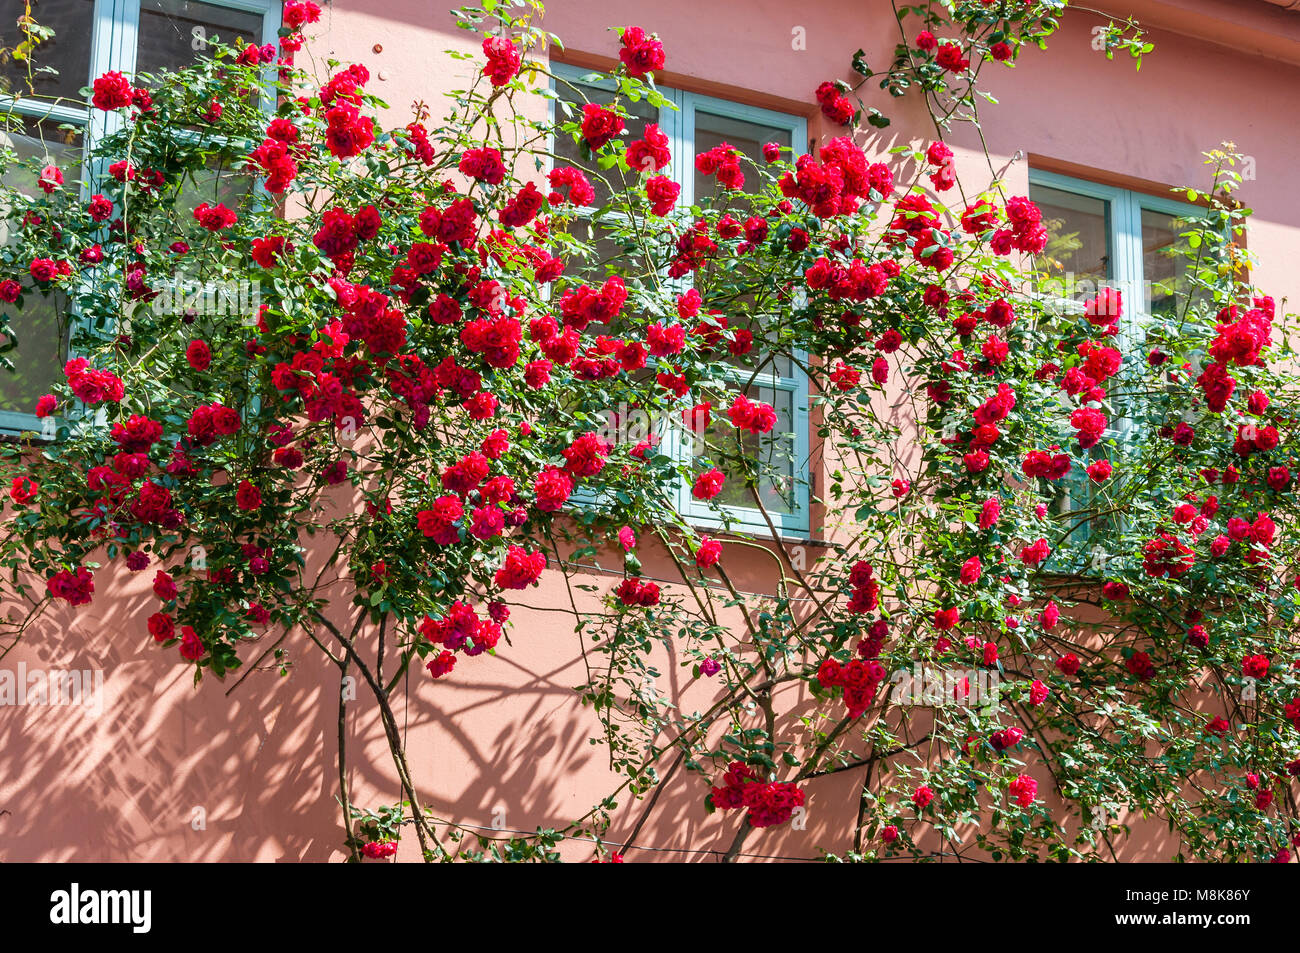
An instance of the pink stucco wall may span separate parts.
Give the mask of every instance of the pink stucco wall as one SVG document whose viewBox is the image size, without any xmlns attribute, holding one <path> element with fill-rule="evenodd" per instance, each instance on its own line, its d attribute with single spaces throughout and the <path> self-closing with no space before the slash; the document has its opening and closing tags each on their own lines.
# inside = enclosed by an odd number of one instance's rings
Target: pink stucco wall
<svg viewBox="0 0 1300 953">
<path fill-rule="evenodd" d="M 338 673 L 297 635 L 286 642 L 294 667 L 283 679 L 270 666 L 235 686 L 206 681 L 199 686 L 145 635 L 145 581 L 101 583 L 94 604 L 77 614 L 53 610 L 35 624 L 0 669 L 103 669 L 103 712 L 40 706 L 0 707 L 0 813 L 0 860 L 329 860 L 341 857 L 335 772 Z M 985 109 L 985 131 L 997 168 L 1020 152 L 1036 160 L 1146 187 L 1203 183 L 1200 153 L 1229 138 L 1254 159 L 1255 175 L 1241 195 L 1257 212 L 1248 243 L 1261 260 L 1255 279 L 1279 299 L 1298 297 L 1300 278 L 1290 259 L 1300 240 L 1300 192 L 1294 188 L 1295 92 L 1300 86 L 1300 18 L 1262 0 L 1136 0 L 1101 5 L 1151 19 L 1157 48 L 1137 74 L 1128 61 L 1109 62 L 1089 47 L 1094 17 L 1072 14 L 1046 54 L 1027 53 L 1016 70 L 997 73 L 991 85 L 1002 104 Z M 564 825 L 612 789 L 603 749 L 587 744 L 596 724 L 570 690 L 583 679 L 579 647 L 564 615 L 545 610 L 568 602 L 562 581 L 552 577 L 518 599 L 508 645 L 436 684 L 418 676 L 394 703 L 408 735 L 411 766 L 425 802 L 447 817 L 488 828 L 499 817 L 512 830 Z M 610 55 L 615 43 L 606 27 L 636 22 L 661 34 L 670 58 L 662 82 L 776 107 L 804 109 L 813 138 L 831 133 L 807 105 L 819 81 L 848 76 L 849 57 L 861 45 L 872 62 L 883 62 L 897 39 L 887 0 L 746 0 L 730 3 L 551 0 L 545 26 L 566 39 L 564 58 L 585 64 Z M 468 66 L 439 58 L 440 49 L 473 47 L 438 5 L 422 0 L 333 0 L 312 49 L 317 58 L 367 62 L 400 123 L 417 98 L 434 104 Z M 703 781 L 675 777 L 640 843 L 660 851 L 633 851 L 629 860 L 708 858 L 672 851 L 726 849 L 736 820 L 702 811 Z M 776 830 L 750 839 L 746 849 L 765 855 L 814 857 L 818 846 L 843 850 L 856 809 L 856 790 L 848 778 L 811 782 L 807 831 Z M 378 724 L 352 711 L 346 720 L 354 800 L 360 804 L 392 803 L 400 798 Z M 663 657 L 657 688 L 688 708 L 708 703 L 709 685 L 690 685 L 689 669 Z M 871 147 L 881 149 L 928 133 L 914 102 L 887 105 L 896 121 Z M 727 554 L 738 585 L 756 592 L 773 586 L 773 566 L 736 550 Z M 988 179 L 968 134 L 958 134 L 964 182 L 978 189 Z M 1139 830 L 1124 856 L 1159 855 L 1158 832 Z M 1008 171 L 1009 191 L 1024 193 L 1028 163 L 1019 160 Z M 791 48 L 794 29 L 804 30 L 806 49 Z M 569 856 L 586 857 L 590 849 L 574 844 Z M 638 811 L 619 814 L 622 831 Z M 647 574 L 665 575 L 650 556 Z"/>
</svg>

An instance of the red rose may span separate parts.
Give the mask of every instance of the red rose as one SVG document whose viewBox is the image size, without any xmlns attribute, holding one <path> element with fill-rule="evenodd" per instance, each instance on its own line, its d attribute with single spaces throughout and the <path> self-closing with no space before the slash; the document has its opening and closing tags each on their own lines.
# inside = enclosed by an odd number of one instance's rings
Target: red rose
<svg viewBox="0 0 1300 953">
<path fill-rule="evenodd" d="M 234 225 L 237 220 L 237 214 L 223 204 L 213 206 L 205 201 L 193 210 L 193 218 L 204 228 L 210 231 L 217 231 Z"/>
<path fill-rule="evenodd" d="M 481 49 L 488 61 L 484 68 L 484 74 L 488 76 L 492 86 L 497 87 L 505 85 L 517 74 L 522 64 L 522 59 L 519 49 L 509 38 L 502 36 L 491 36 L 484 39 Z"/>
<path fill-rule="evenodd" d="M 175 600 L 178 594 L 178 589 L 171 575 L 163 570 L 158 570 L 153 581 L 153 591 L 158 598 L 165 602 Z"/>
<path fill-rule="evenodd" d="M 426 667 L 433 678 L 438 678 L 449 673 L 453 670 L 456 660 L 454 654 L 449 650 L 443 650 L 434 658 L 427 663 Z M 367 856 L 380 856 L 380 853 L 369 852 Z M 372 847 L 369 843 L 366 847 Z"/>
<path fill-rule="evenodd" d="M 1028 807 L 1033 801 L 1036 795 L 1038 787 L 1037 781 L 1027 774 L 1020 774 L 1008 785 L 1008 792 L 1017 802 L 1021 807 Z"/>
<path fill-rule="evenodd" d="M 1257 679 L 1267 678 L 1270 666 L 1270 660 L 1264 655 L 1257 654 L 1243 658 L 1242 671 L 1244 676 Z"/>
<path fill-rule="evenodd" d="M 11 499 L 18 505 L 25 505 L 36 499 L 39 491 L 39 484 L 29 477 L 18 476 L 14 478 L 11 485 L 10 494 Z"/>
<path fill-rule="evenodd" d="M 182 639 L 178 649 L 181 656 L 187 660 L 194 661 L 202 657 L 206 650 L 203 644 L 192 627 L 188 626 L 182 626 Z"/>
<path fill-rule="evenodd" d="M 67 570 L 61 570 L 47 581 L 47 589 L 53 597 L 63 599 L 73 606 L 88 604 L 94 591 L 93 576 L 89 570 L 80 566 L 74 573 Z"/>
<path fill-rule="evenodd" d="M 592 152 L 598 151 L 612 139 L 623 131 L 625 127 L 622 117 L 610 110 L 596 104 L 589 103 L 584 105 L 581 126 L 582 137 Z"/>
<path fill-rule="evenodd" d="M 1050 547 L 1045 539 L 1041 538 L 1022 550 L 1020 556 L 1023 563 L 1028 566 L 1038 565 L 1045 561 L 1050 554 Z"/>
<path fill-rule="evenodd" d="M 698 475 L 694 482 L 692 489 L 692 495 L 698 500 L 709 500 L 717 496 L 721 490 L 726 479 L 725 475 L 715 468 L 713 468 Z"/>
<path fill-rule="evenodd" d="M 497 585 L 504 589 L 524 589 L 537 582 L 547 564 L 545 552 L 530 553 L 521 546 L 511 545 L 508 550 L 505 561 L 494 577 Z"/>
<path fill-rule="evenodd" d="M 421 533 L 430 538 L 438 545 L 451 545 L 459 542 L 459 532 L 455 524 L 464 515 L 463 505 L 457 496 L 444 496 L 435 500 L 431 509 L 419 511 L 417 515 L 417 526 Z"/>
<path fill-rule="evenodd" d="M 1023 740 L 1024 732 L 1021 728 L 1012 726 L 993 733 L 990 737 L 990 743 L 995 750 L 1001 752 L 1016 746 Z"/>
<path fill-rule="evenodd" d="M 297 30 L 303 25 L 317 22 L 321 14 L 321 8 L 312 0 L 285 0 L 282 16 L 283 24 L 290 29 Z"/>
<path fill-rule="evenodd" d="M 588 432 L 578 437 L 571 446 L 563 450 L 562 454 L 566 460 L 565 470 L 576 479 L 596 475 L 604 468 L 606 459 L 612 448 L 604 439 L 594 432 Z"/>
<path fill-rule="evenodd" d="M 957 43 L 946 42 L 939 46 L 936 55 L 936 62 L 944 69 L 953 72 L 962 72 L 968 69 L 970 65 L 969 59 L 963 55 L 962 48 Z"/>
<path fill-rule="evenodd" d="M 637 172 L 659 172 L 671 162 L 668 136 L 660 131 L 658 124 L 652 123 L 646 126 L 643 139 L 632 142 L 625 153 L 624 160 L 628 169 Z"/>
<path fill-rule="evenodd" d="M 253 484 L 245 479 L 240 482 L 236 492 L 236 502 L 239 509 L 247 511 L 259 509 L 263 503 L 261 491 Z"/>
<path fill-rule="evenodd" d="M 130 105 L 132 101 L 133 90 L 130 83 L 119 71 L 108 71 L 94 81 L 92 102 L 96 108 L 106 111 L 111 111 Z"/>
<path fill-rule="evenodd" d="M 1102 591 L 1103 596 L 1109 600 L 1118 602 L 1123 601 L 1129 598 L 1130 592 L 1129 586 L 1121 582 L 1109 581 L 1103 584 Z"/>
<path fill-rule="evenodd" d="M 696 565 L 701 568 L 707 568 L 716 564 L 721 555 L 722 543 L 706 536 L 701 538 L 695 559 Z"/>
<path fill-rule="evenodd" d="M 492 185 L 500 184 L 504 179 L 507 171 L 500 152 L 490 147 L 468 149 L 458 164 L 459 171 L 467 176 Z"/>
<path fill-rule="evenodd" d="M 651 213 L 660 217 L 666 216 L 673 208 L 680 193 L 680 185 L 666 176 L 658 175 L 652 177 L 647 181 L 646 188 L 647 197 L 651 203 Z"/>
<path fill-rule="evenodd" d="M 960 610 L 957 606 L 951 608 L 936 610 L 933 619 L 933 623 L 936 628 L 942 631 L 952 629 L 959 622 Z"/>
<path fill-rule="evenodd" d="M 471 452 L 454 464 L 446 468 L 439 477 L 444 490 L 463 496 L 479 486 L 489 473 L 490 467 L 488 459 L 481 453 Z"/>
<path fill-rule="evenodd" d="M 186 359 L 193 369 L 197 371 L 205 371 L 210 365 L 212 356 L 208 344 L 201 340 L 192 340 L 186 350 Z"/>
<path fill-rule="evenodd" d="M 1073 653 L 1069 653 L 1057 659 L 1056 666 L 1060 672 L 1068 676 L 1073 676 L 1079 671 L 1080 665 L 1080 660 Z"/>
<path fill-rule="evenodd" d="M 29 271 L 34 280 L 43 283 L 48 283 L 58 276 L 58 267 L 56 262 L 51 259 L 39 258 L 32 260 L 29 265 Z"/>
<path fill-rule="evenodd" d="M 644 77 L 646 73 L 661 70 L 665 62 L 665 53 L 661 42 L 645 32 L 641 27 L 630 26 L 625 28 L 621 37 L 622 48 L 619 54 L 620 59 L 626 68 L 629 75 L 638 78 Z"/>
<path fill-rule="evenodd" d="M 172 618 L 168 614 L 159 612 L 150 616 L 147 622 L 148 630 L 154 639 L 160 643 L 165 642 L 174 637 L 174 624 Z"/>
</svg>

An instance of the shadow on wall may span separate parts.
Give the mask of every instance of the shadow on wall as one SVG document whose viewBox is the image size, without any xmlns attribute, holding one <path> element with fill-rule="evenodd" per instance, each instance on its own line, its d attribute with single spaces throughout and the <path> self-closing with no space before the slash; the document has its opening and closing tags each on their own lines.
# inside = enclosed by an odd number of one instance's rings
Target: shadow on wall
<svg viewBox="0 0 1300 953">
<path fill-rule="evenodd" d="M 0 673 L 25 674 L 29 697 L 0 705 L 0 805 L 10 813 L 0 819 L 0 858 L 13 861 L 48 860 L 105 861 L 168 860 L 326 860 L 337 846 L 340 819 L 327 779 L 332 776 L 333 730 L 322 669 L 307 655 L 287 679 L 259 671 L 227 698 L 223 686 L 210 677 L 195 688 L 189 667 L 152 641 L 145 629 L 147 599 L 115 599 L 107 593 L 77 617 L 68 608 L 47 612 L 0 664 Z M 80 695 L 63 694 L 62 672 L 75 671 L 83 676 Z M 38 684 L 54 684 L 58 705 L 40 697 Z"/>
</svg>

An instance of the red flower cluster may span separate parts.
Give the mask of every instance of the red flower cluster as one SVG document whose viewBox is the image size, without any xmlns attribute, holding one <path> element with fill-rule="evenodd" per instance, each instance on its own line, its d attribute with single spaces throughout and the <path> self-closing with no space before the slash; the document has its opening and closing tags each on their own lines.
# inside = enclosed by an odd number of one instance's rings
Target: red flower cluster
<svg viewBox="0 0 1300 953">
<path fill-rule="evenodd" d="M 218 231 L 233 226 L 237 220 L 237 214 L 223 204 L 211 205 L 207 201 L 194 208 L 193 215 L 194 219 L 204 228 L 210 231 Z"/>
<path fill-rule="evenodd" d="M 503 566 L 495 573 L 495 583 L 503 589 L 524 589 L 537 582 L 547 564 L 545 552 L 530 553 L 519 545 L 510 545 Z"/>
<path fill-rule="evenodd" d="M 659 603 L 661 594 L 659 586 L 653 582 L 647 582 L 635 577 L 627 577 L 620 583 L 615 592 L 619 600 L 624 606 L 633 607 L 652 607 Z"/>
<path fill-rule="evenodd" d="M 874 578 L 874 567 L 865 561 L 858 561 L 852 568 L 849 575 L 849 583 L 852 590 L 852 595 L 847 605 L 848 611 L 857 614 L 863 614 L 871 612 L 877 608 L 880 585 Z"/>
<path fill-rule="evenodd" d="M 577 437 L 571 445 L 563 450 L 562 454 L 566 461 L 565 470 L 576 479 L 597 475 L 604 467 L 612 446 L 595 432 L 588 432 Z"/>
<path fill-rule="evenodd" d="M 1022 472 L 1027 476 L 1033 478 L 1044 478 L 1050 480 L 1057 480 L 1068 474 L 1071 468 L 1071 461 L 1068 454 L 1060 453 L 1053 454 L 1046 451 L 1039 451 L 1035 450 L 1028 453 L 1022 464 Z"/>
<path fill-rule="evenodd" d="M 997 230 L 990 239 L 990 247 L 997 255 L 1008 255 L 1013 249 L 1029 254 L 1039 254 L 1046 246 L 1048 235 L 1047 230 L 1042 224 L 1041 210 L 1027 197 L 1014 197 L 1007 201 L 1006 211 L 1011 227 Z"/>
<path fill-rule="evenodd" d="M 648 35 L 641 27 L 629 26 L 622 31 L 619 57 L 629 75 L 642 79 L 647 73 L 664 69 L 665 53 L 662 43 L 652 35 Z"/>
<path fill-rule="evenodd" d="M 361 853 L 366 857 L 372 859 L 384 859 L 394 856 L 397 851 L 397 843 L 394 841 L 372 841 L 364 844 L 361 848 Z"/>
<path fill-rule="evenodd" d="M 238 412 L 219 403 L 196 407 L 187 424 L 187 432 L 192 441 L 200 446 L 209 446 L 217 441 L 220 437 L 232 435 L 240 430 L 242 423 Z"/>
<path fill-rule="evenodd" d="M 1008 787 L 1008 792 L 1017 802 L 1021 807 L 1028 807 L 1035 799 L 1038 788 L 1037 781 L 1027 774 L 1021 774 L 1011 781 Z"/>
<path fill-rule="evenodd" d="M 463 601 L 458 600 L 453 603 L 444 616 L 436 619 L 426 615 L 418 628 L 420 635 L 435 645 L 443 645 L 443 651 L 426 665 L 435 679 L 452 671 L 455 660 L 453 653 L 460 652 L 471 657 L 490 651 L 496 647 L 502 635 L 501 625 L 492 618 L 480 618 L 472 607 Z"/>
<path fill-rule="evenodd" d="M 298 173 L 295 145 L 299 135 L 298 129 L 288 120 L 277 118 L 268 125 L 264 142 L 248 156 L 250 164 L 260 169 L 265 176 L 264 187 L 274 193 L 284 192 L 296 177 Z"/>
<path fill-rule="evenodd" d="M 596 152 L 624 130 L 625 125 L 621 116 L 613 111 L 597 104 L 589 103 L 583 106 L 583 115 L 580 125 L 582 138 L 592 152 Z"/>
<path fill-rule="evenodd" d="M 726 190 L 738 190 L 743 187 L 744 177 L 740 164 L 740 155 L 734 147 L 724 142 L 696 156 L 695 167 L 701 174 L 716 176 L 718 183 Z"/>
<path fill-rule="evenodd" d="M 866 661 L 856 658 L 842 665 L 832 658 L 823 661 L 817 672 L 818 682 L 825 688 L 841 688 L 849 717 L 854 718 L 860 717 L 867 709 L 876 696 L 879 684 L 884 680 L 886 673 L 884 666 L 879 661 Z"/>
<path fill-rule="evenodd" d="M 62 570 L 47 580 L 47 589 L 53 597 L 65 600 L 73 607 L 91 603 L 94 587 L 93 576 L 90 570 L 79 566 L 74 573 L 68 570 Z"/>
<path fill-rule="evenodd" d="M 484 73 L 494 87 L 505 86 L 518 73 L 523 61 L 519 49 L 509 38 L 499 35 L 484 38 L 481 49 L 487 60 L 484 69 Z"/>
<path fill-rule="evenodd" d="M 728 412 L 731 422 L 737 429 L 749 431 L 756 434 L 770 433 L 776 422 L 777 418 L 775 409 L 769 404 L 752 401 L 742 394 L 737 394 Z"/>
<path fill-rule="evenodd" d="M 285 0 L 282 16 L 282 22 L 284 26 L 292 30 L 297 30 L 305 25 L 318 22 L 321 14 L 321 7 L 312 0 Z"/>
<path fill-rule="evenodd" d="M 725 482 L 725 475 L 715 468 L 710 469 L 698 475 L 694 482 L 692 489 L 692 495 L 697 499 L 708 501 L 719 494 Z"/>
<path fill-rule="evenodd" d="M 88 405 L 93 406 L 106 401 L 115 403 L 121 401 L 125 395 L 125 389 L 122 380 L 109 371 L 92 368 L 85 358 L 76 358 L 65 363 L 64 371 L 70 387 L 79 400 Z"/>
<path fill-rule="evenodd" d="M 936 169 L 929 176 L 936 191 L 948 191 L 956 185 L 956 169 L 953 152 L 943 141 L 935 141 L 928 148 L 926 154 L 927 162 Z M 963 228 L 972 234 L 979 234 L 987 229 L 978 227 L 983 223 L 978 210 L 968 208 L 962 219 Z"/>
<path fill-rule="evenodd" d="M 501 153 L 496 149 L 488 147 L 470 149 L 465 152 L 458 163 L 458 170 L 467 176 L 492 185 L 498 185 L 505 179 L 507 171 Z"/>
<path fill-rule="evenodd" d="M 1075 428 L 1080 448 L 1085 450 L 1095 446 L 1102 438 L 1108 425 L 1108 421 L 1104 413 L 1097 409 L 1086 407 L 1082 407 L 1073 411 L 1070 420 L 1071 426 Z"/>
<path fill-rule="evenodd" d="M 714 808 L 728 810 L 743 807 L 747 809 L 747 820 L 752 827 L 763 828 L 784 823 L 790 819 L 794 809 L 805 804 L 805 794 L 791 782 L 761 782 L 754 775 L 752 769 L 740 762 L 732 762 L 724 776 L 722 787 L 713 787 L 708 799 Z"/>
<path fill-rule="evenodd" d="M 1161 533 L 1158 537 L 1149 541 L 1143 548 L 1143 568 L 1147 575 L 1156 578 L 1163 577 L 1178 578 L 1190 571 L 1195 561 L 1195 554 L 1177 537 L 1170 533 Z"/>
<path fill-rule="evenodd" d="M 576 206 L 590 206 L 596 200 L 596 193 L 586 176 L 580 169 L 573 167 L 562 167 L 552 170 L 548 175 L 548 180 L 553 190 L 547 200 L 553 205 L 558 205 L 567 200 L 559 189 L 568 188 L 567 201 Z"/>
<path fill-rule="evenodd" d="M 851 101 L 844 95 L 845 89 L 842 83 L 827 81 L 819 85 L 815 93 L 815 97 L 823 114 L 831 121 L 839 125 L 848 125 L 852 120 L 856 111 Z"/>
<path fill-rule="evenodd" d="M 893 174 L 883 163 L 868 163 L 865 154 L 849 137 L 837 137 L 818 150 L 818 160 L 809 155 L 801 155 L 793 172 L 786 172 L 777 181 L 784 197 L 801 200 L 819 216 L 824 218 L 853 214 L 863 200 L 878 201 L 891 195 L 894 190 Z"/>
<path fill-rule="evenodd" d="M 659 172 L 669 164 L 671 160 L 668 137 L 660 129 L 657 123 L 650 123 L 645 128 L 644 137 L 631 143 L 625 153 L 624 162 L 628 169 L 638 172 Z"/>
</svg>

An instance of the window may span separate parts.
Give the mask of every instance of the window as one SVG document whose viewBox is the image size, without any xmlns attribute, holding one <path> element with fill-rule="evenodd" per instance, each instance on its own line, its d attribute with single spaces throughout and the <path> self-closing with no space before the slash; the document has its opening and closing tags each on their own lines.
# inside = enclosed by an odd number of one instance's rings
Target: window
<svg viewBox="0 0 1300 953">
<path fill-rule="evenodd" d="M 752 379 L 747 396 L 773 405 L 779 419 L 771 432 L 760 439 L 751 434 L 740 435 L 726 423 L 725 408 L 715 407 L 707 442 L 761 459 L 777 475 L 756 488 L 773 523 L 783 533 L 793 535 L 809 532 L 809 426 L 807 378 L 793 361 L 785 358 L 768 360 L 759 373 L 738 364 L 726 380 L 738 390 Z M 659 109 L 645 103 L 623 103 L 629 112 L 627 142 L 642 137 L 647 123 L 657 123 L 671 142 L 673 163 L 660 174 L 670 175 L 681 187 L 678 208 L 686 208 L 711 196 L 717 185 L 713 178 L 696 173 L 693 156 L 725 141 L 761 166 L 763 143 L 774 142 L 802 153 L 806 144 L 806 124 L 804 118 L 663 87 L 657 91 L 675 107 Z M 752 501 L 752 494 L 739 480 L 730 478 L 716 501 L 724 505 L 730 522 L 739 527 L 766 531 L 768 524 Z M 613 87 L 590 79 L 587 72 L 556 64 L 553 72 L 566 82 L 581 86 L 581 95 L 562 83 L 554 90 L 560 98 L 575 105 L 575 116 L 582 102 L 609 103 Z M 686 460 L 690 442 L 676 427 L 663 434 L 663 449 L 697 471 L 716 462 L 705 455 Z M 716 512 L 692 498 L 688 484 L 677 487 L 679 511 L 699 525 L 716 524 Z M 584 163 L 572 140 L 554 143 L 559 161 L 578 166 Z M 593 181 L 597 191 L 597 206 L 610 198 L 603 184 Z M 744 189 L 753 192 L 761 185 L 754 174 L 747 174 Z M 602 173 L 611 178 L 624 174 L 616 168 Z M 678 284 L 681 291 L 689 287 L 689 277 Z M 622 254 L 621 249 L 611 249 L 610 256 Z"/>
<path fill-rule="evenodd" d="M 1049 237 L 1046 249 L 1034 262 L 1040 280 L 1039 291 L 1081 312 L 1083 303 L 1107 286 L 1121 292 L 1123 304 L 1120 332 L 1113 345 L 1125 356 L 1121 371 L 1108 388 L 1110 426 L 1102 442 L 1090 452 L 1095 459 L 1113 458 L 1122 453 L 1143 411 L 1140 400 L 1124 397 L 1126 372 L 1146 358 L 1148 326 L 1171 317 L 1188 302 L 1190 292 L 1184 259 L 1179 253 L 1185 233 L 1202 212 L 1194 205 L 1042 171 L 1031 170 L 1029 196 L 1040 208 Z M 1097 491 L 1078 466 L 1062 483 L 1060 506 L 1061 512 L 1083 512 L 1105 491 Z M 1070 541 L 1076 545 L 1084 543 L 1103 517 L 1096 517 L 1077 528 Z"/>
<path fill-rule="evenodd" d="M 7 57 L 0 65 L 0 112 L 15 117 L 21 126 L 0 137 L 0 147 L 25 158 L 53 161 L 63 170 L 67 182 L 77 181 L 83 151 L 123 121 L 120 115 L 92 110 L 79 91 L 109 69 L 131 76 L 181 67 L 203 55 L 210 40 L 274 43 L 280 23 L 281 0 L 37 0 L 29 5 L 35 21 L 55 34 L 35 47 L 31 63 Z M 24 309 L 9 314 L 22 357 L 15 372 L 0 370 L 0 432 L 9 434 L 40 429 L 31 412 L 36 398 L 46 392 L 60 371 L 67 352 L 69 316 L 67 302 L 53 297 L 35 307 L 30 297 Z M 13 49 L 25 39 L 18 22 L 28 8 L 25 0 L 0 0 L 0 48 Z M 28 187 L 15 170 L 6 176 L 6 184 Z M 83 184 L 84 199 L 98 191 L 92 182 Z"/>
</svg>

